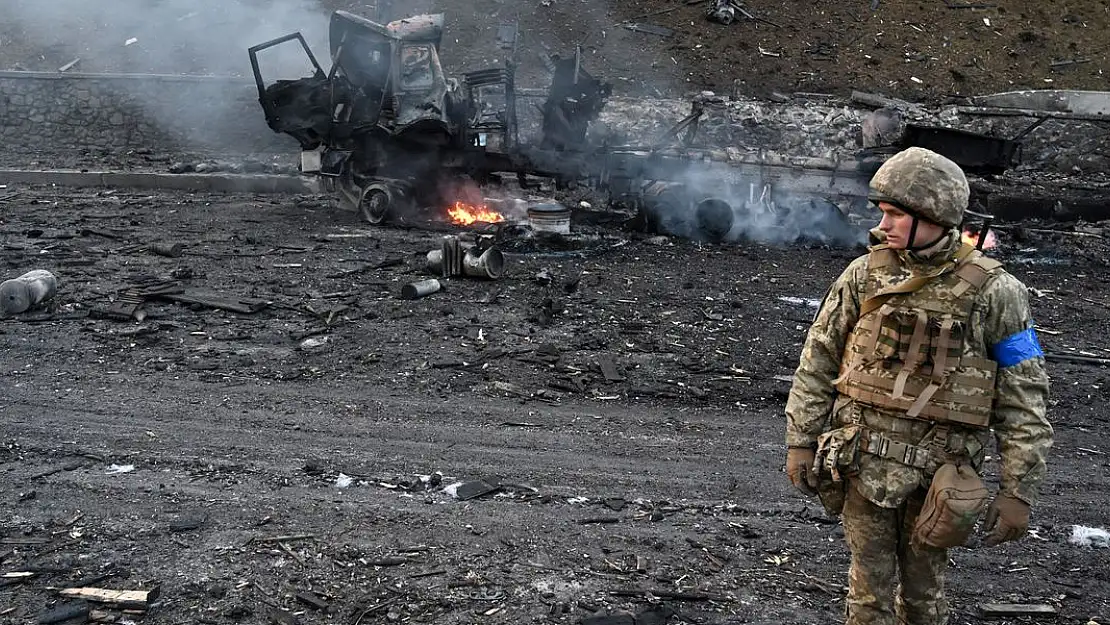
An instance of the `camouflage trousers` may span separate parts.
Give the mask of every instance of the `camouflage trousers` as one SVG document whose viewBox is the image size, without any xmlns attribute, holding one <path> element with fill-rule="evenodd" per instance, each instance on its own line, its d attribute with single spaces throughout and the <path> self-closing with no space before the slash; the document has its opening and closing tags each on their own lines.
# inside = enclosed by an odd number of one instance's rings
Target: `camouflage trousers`
<svg viewBox="0 0 1110 625">
<path fill-rule="evenodd" d="M 893 509 L 879 507 L 864 498 L 850 481 L 842 514 L 845 537 L 851 553 L 848 594 L 846 604 L 846 625 L 944 625 L 948 619 L 948 608 L 944 593 L 944 576 L 948 559 L 947 550 L 912 546 L 910 540 L 915 520 L 921 509 L 925 494 L 924 490 L 915 491 L 900 507 Z"/>
</svg>

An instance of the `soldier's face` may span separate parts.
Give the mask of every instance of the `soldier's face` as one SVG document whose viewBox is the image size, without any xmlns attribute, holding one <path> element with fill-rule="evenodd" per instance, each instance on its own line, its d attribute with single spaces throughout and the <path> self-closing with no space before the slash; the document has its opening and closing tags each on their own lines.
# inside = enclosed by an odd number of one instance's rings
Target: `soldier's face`
<svg viewBox="0 0 1110 625">
<path fill-rule="evenodd" d="M 909 239 L 913 222 L 913 216 L 888 202 L 879 202 L 878 207 L 883 213 L 878 228 L 886 234 L 886 242 L 891 249 L 905 249 L 913 246 L 920 242 L 928 242 L 936 240 L 943 234 L 944 228 L 938 225 L 923 219 L 918 220 L 918 226 L 912 242 Z"/>
</svg>

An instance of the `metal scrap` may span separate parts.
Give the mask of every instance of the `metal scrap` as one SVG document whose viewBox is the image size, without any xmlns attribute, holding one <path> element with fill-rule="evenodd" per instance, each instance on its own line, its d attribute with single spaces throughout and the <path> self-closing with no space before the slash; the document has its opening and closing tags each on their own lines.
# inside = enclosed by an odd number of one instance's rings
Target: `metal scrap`
<svg viewBox="0 0 1110 625">
<path fill-rule="evenodd" d="M 77 65 L 81 61 L 81 57 L 77 57 L 58 68 L 58 72 L 65 72 L 71 69 Z"/>
<path fill-rule="evenodd" d="M 675 33 L 672 29 L 648 23 L 634 22 L 622 22 L 621 26 L 629 30 L 651 34 L 663 37 L 670 37 Z"/>
<path fill-rule="evenodd" d="M 497 44 L 499 48 L 510 50 L 515 50 L 518 33 L 518 26 L 515 22 L 508 24 L 503 24 L 498 27 L 497 34 Z"/>
<path fill-rule="evenodd" d="M 195 291 L 187 291 L 183 293 L 162 296 L 166 299 L 185 304 L 191 304 L 245 314 L 253 314 L 269 306 L 272 302 L 257 298 L 242 297 L 232 298 L 208 295 Z"/>
</svg>

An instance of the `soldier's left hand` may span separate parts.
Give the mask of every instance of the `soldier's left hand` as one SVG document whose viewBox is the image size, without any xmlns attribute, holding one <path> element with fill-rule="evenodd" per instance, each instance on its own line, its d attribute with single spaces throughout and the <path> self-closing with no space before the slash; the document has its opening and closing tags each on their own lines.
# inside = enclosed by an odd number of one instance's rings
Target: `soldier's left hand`
<svg viewBox="0 0 1110 625">
<path fill-rule="evenodd" d="M 999 494 L 989 506 L 984 521 L 984 529 L 990 532 L 984 543 L 988 547 L 995 546 L 1002 543 L 1019 539 L 1026 534 L 1028 528 L 1030 516 L 1030 506 L 1022 500 L 1012 496 Z"/>
</svg>

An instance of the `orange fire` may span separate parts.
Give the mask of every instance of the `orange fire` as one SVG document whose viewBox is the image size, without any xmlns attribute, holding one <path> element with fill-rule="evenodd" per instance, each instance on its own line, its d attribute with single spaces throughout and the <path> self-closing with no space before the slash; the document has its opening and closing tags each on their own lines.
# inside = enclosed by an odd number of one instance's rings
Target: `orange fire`
<svg viewBox="0 0 1110 625">
<path fill-rule="evenodd" d="M 448 214 L 454 223 L 465 225 L 469 225 L 479 222 L 495 223 L 505 221 L 504 216 L 499 212 L 489 209 L 487 205 L 483 204 L 473 205 L 467 204 L 461 201 L 456 201 L 453 207 L 448 209 Z"/>
<path fill-rule="evenodd" d="M 970 245 L 975 245 L 979 242 L 978 233 L 968 230 L 962 231 L 962 240 Z M 982 249 L 990 249 L 995 248 L 998 244 L 997 239 L 993 231 L 988 230 Z"/>
</svg>

